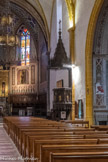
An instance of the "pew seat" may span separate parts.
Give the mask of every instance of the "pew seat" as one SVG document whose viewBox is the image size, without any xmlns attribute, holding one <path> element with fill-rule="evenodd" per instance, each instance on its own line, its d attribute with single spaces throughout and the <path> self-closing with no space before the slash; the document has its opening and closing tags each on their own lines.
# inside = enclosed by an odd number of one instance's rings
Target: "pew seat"
<svg viewBox="0 0 108 162">
<path fill-rule="evenodd" d="M 51 153 L 50 162 L 108 162 L 108 152 L 89 152 L 85 153 L 87 152 L 82 153 L 78 152 L 79 153 L 73 152 L 71 153 Z"/>
</svg>

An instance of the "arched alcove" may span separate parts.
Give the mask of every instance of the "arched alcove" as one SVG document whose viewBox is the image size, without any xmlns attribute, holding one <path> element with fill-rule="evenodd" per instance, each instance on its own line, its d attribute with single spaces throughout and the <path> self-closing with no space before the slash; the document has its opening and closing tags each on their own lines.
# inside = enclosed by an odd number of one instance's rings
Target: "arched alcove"
<svg viewBox="0 0 108 162">
<path fill-rule="evenodd" d="M 108 1 L 106 0 L 105 0 L 102 7 L 97 20 L 96 27 L 94 35 L 93 50 L 93 108 L 94 118 L 95 124 L 108 124 L 107 122 L 108 112 L 108 82 L 107 84 L 108 76 L 108 30 Z"/>
<path fill-rule="evenodd" d="M 85 73 L 86 77 L 86 120 L 89 120 L 91 126 L 92 123 L 93 125 L 93 63 L 92 56 L 93 56 L 92 52 L 93 48 L 93 42 L 94 34 L 96 26 L 97 18 L 98 20 L 99 13 L 101 9 L 102 5 L 104 1 L 105 0 L 96 0 L 95 5 L 94 3 L 93 11 L 92 11 L 88 27 L 87 35 L 86 44 L 85 54 L 86 66 L 85 64 L 86 68 L 84 69 L 86 69 Z"/>
</svg>

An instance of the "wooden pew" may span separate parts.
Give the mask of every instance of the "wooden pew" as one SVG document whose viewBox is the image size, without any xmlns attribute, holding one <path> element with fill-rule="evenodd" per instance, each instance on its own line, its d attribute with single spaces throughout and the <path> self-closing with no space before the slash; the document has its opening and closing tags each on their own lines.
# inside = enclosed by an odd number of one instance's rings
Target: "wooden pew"
<svg viewBox="0 0 108 162">
<path fill-rule="evenodd" d="M 50 162 L 50 153 L 61 153 L 76 152 L 108 152 L 108 144 L 107 146 L 105 145 L 97 145 L 99 146 L 95 145 L 42 145 L 41 150 L 40 161 L 43 162 Z"/>
<path fill-rule="evenodd" d="M 108 152 L 86 152 L 82 153 L 84 152 L 80 153 L 80 152 L 78 153 L 74 152 L 76 153 L 71 152 L 73 153 L 51 153 L 50 162 L 108 162 Z"/>
<path fill-rule="evenodd" d="M 10 125 L 13 123 L 27 123 L 27 124 L 31 122 L 35 122 L 33 123 L 38 122 L 43 122 L 46 123 L 44 122 L 51 123 L 55 124 L 54 125 L 58 124 L 56 125 L 61 125 L 60 121 L 59 123 L 55 121 L 51 121 L 49 122 L 49 120 L 45 119 L 38 118 L 28 117 L 5 117 L 4 120 L 4 127 L 7 126 L 8 130 L 7 132 L 10 133 L 8 131 L 10 130 L 12 126 Z"/>
<path fill-rule="evenodd" d="M 108 138 L 102 139 L 103 138 L 99 138 L 98 143 L 101 144 L 108 144 Z"/>
<path fill-rule="evenodd" d="M 63 125 L 57 124 L 59 125 L 56 124 L 55 126 L 55 123 L 50 123 L 50 125 L 48 121 L 48 123 L 44 121 L 44 123 L 42 122 L 38 122 L 40 121 L 33 123 L 34 122 L 24 123 L 26 122 L 21 123 L 23 122 L 19 123 L 15 123 L 17 122 L 13 123 L 11 121 L 11 127 L 9 133 L 9 134 L 12 138 L 12 139 L 16 138 L 14 137 L 18 135 L 16 134 L 19 134 L 18 130 L 19 132 L 18 128 L 19 130 L 22 126 L 22 128 L 27 127 L 35 128 L 42 125 L 47 127 L 51 127 L 58 128 L 58 130 L 60 126 L 60 128 L 64 127 L 62 128 L 68 128 L 68 125 Z"/>
<path fill-rule="evenodd" d="M 108 134 L 91 134 L 87 135 L 88 134 L 84 135 L 84 138 L 87 139 L 95 139 L 104 138 L 108 138 Z"/>
<path fill-rule="evenodd" d="M 97 128 L 90 128 L 92 129 L 81 127 L 82 128 L 77 127 L 73 127 L 73 125 L 68 123 L 52 121 L 45 119 L 30 117 L 8 117 L 4 118 L 4 127 L 9 135 L 10 135 L 16 145 L 21 152 L 22 155 L 26 156 L 28 155 L 29 157 L 34 156 L 34 158 L 39 158 L 40 160 L 41 146 L 48 145 L 52 146 L 54 145 L 58 145 L 56 146 L 63 145 L 62 146 L 71 144 L 72 146 L 74 145 L 78 145 L 75 147 L 86 145 L 92 145 L 92 147 L 97 144 L 97 148 L 100 145 L 104 144 L 104 145 L 108 144 L 108 134 L 107 129 L 105 130 L 106 129 L 97 130 Z M 99 152 L 98 148 L 96 151 Z M 95 153 L 95 147 L 93 150 L 94 150 Z M 103 150 L 105 151 L 103 147 L 102 152 Z M 90 152 L 90 149 L 87 150 Z M 84 151 L 83 147 L 82 149 Z M 87 124 L 86 122 L 85 125 Z M 65 151 L 65 146 L 64 149 Z"/>
<path fill-rule="evenodd" d="M 77 120 L 71 121 L 73 120 L 65 120 L 60 122 L 70 123 L 74 125 L 77 125 L 78 127 L 79 124 L 86 127 L 87 128 L 89 128 L 89 121 L 81 120 Z"/>
<path fill-rule="evenodd" d="M 4 127 L 8 129 L 6 129 L 8 133 L 9 129 L 10 130 L 11 123 L 14 122 L 12 123 L 20 122 L 24 123 L 25 122 L 29 123 L 31 121 L 35 121 L 33 122 L 38 121 L 49 121 L 46 119 L 37 118 L 31 117 L 5 117 L 4 119 L 3 117 Z M 57 123 L 56 121 L 55 123 Z"/>
<path fill-rule="evenodd" d="M 49 125 L 48 126 L 46 125 L 40 125 L 36 126 L 38 125 L 32 125 L 32 124 L 28 126 L 21 126 L 23 125 L 19 126 L 20 125 L 16 126 L 15 130 L 16 130 L 14 133 L 13 137 L 12 137 L 14 142 L 15 142 L 17 146 L 18 138 L 20 142 L 21 137 L 21 134 L 22 132 L 28 130 L 26 131 L 31 131 L 32 133 L 32 130 L 36 132 L 38 131 L 36 130 L 44 129 L 45 131 L 45 129 L 49 130 L 50 129 L 51 130 L 52 129 L 56 130 L 61 129 L 59 130 L 64 130 L 66 127 L 61 126 L 63 127 L 57 126 L 54 127 Z"/>
<path fill-rule="evenodd" d="M 53 128 L 57 129 L 62 128 L 64 129 L 69 127 L 67 126 L 63 126 L 65 125 L 59 126 L 55 125 L 57 126 L 49 125 L 44 124 L 44 125 L 41 123 L 42 124 L 38 123 L 34 123 L 36 124 L 30 123 L 25 125 L 23 124 L 24 125 L 20 124 L 15 125 L 17 124 L 13 124 L 10 132 L 10 135 L 14 142 L 16 142 L 14 141 L 18 138 L 20 138 L 20 130 L 23 129 L 30 129 L 37 128 L 38 129 L 45 128 L 50 129 L 48 128 L 52 129 L 50 128 L 55 129 Z"/>
<path fill-rule="evenodd" d="M 34 140 L 33 145 L 33 154 L 30 155 L 30 157 L 33 156 L 35 158 L 39 158 L 40 157 L 40 153 L 41 147 L 43 144 L 49 145 L 54 144 L 58 144 L 62 145 L 69 144 L 75 144 L 79 145 L 84 144 L 82 145 L 87 144 L 97 144 L 98 142 L 98 140 L 96 139 L 78 139 L 80 140 L 75 139 L 71 140 L 73 139 L 68 140 L 70 139 L 58 139 L 60 140 L 54 139 L 52 140 L 48 139 L 50 140 L 46 139 L 48 140 Z"/>
<path fill-rule="evenodd" d="M 93 134 L 91 135 L 95 134 L 93 135 L 100 134 L 107 134 L 107 131 L 83 131 L 85 132 L 80 131 L 78 132 L 74 131 L 73 134 L 78 135 L 88 135 Z"/>
<path fill-rule="evenodd" d="M 34 122 L 38 122 L 36 121 L 43 122 L 49 122 L 49 120 L 43 119 L 38 118 L 40 119 L 35 118 L 25 117 L 22 118 L 22 117 L 17 118 L 19 117 L 7 117 L 7 118 L 3 120 L 6 121 L 7 120 L 9 124 L 9 125 L 12 124 L 11 121 L 12 119 L 13 123 L 24 122 L 22 123 L 26 122 L 24 123 L 30 123 L 31 121 Z M 61 127 L 61 123 L 62 122 L 59 122 L 50 121 L 51 124 L 51 122 L 55 125 L 56 123 L 58 126 L 58 123 Z M 68 125 L 66 123 L 62 123 L 63 124 L 65 124 L 68 128 Z M 23 118 L 24 118 L 24 119 L 23 120 Z M 9 120 L 10 121 L 8 121 L 8 120 Z M 6 123 L 6 122 L 5 121 L 5 123 Z M 12 129 L 12 126 L 11 127 Z M 9 126 L 9 128 L 10 128 L 10 127 Z"/>
<path fill-rule="evenodd" d="M 35 130 L 31 130 L 31 131 L 27 129 L 28 130 L 25 129 L 23 130 L 22 131 L 22 135 L 23 139 L 22 137 L 20 143 L 21 144 L 20 149 L 21 147 L 21 151 L 19 152 L 22 152 L 22 147 L 24 150 L 25 144 L 24 146 L 23 148 L 23 144 L 25 143 L 26 137 L 27 136 L 29 136 L 29 141 L 31 138 L 31 141 L 27 143 L 30 143 L 32 147 L 33 141 L 35 139 L 35 135 L 37 138 L 37 131 Z M 55 133 L 55 128 L 54 131 L 52 129 L 48 131 L 44 129 L 45 130 L 40 130 L 42 129 L 38 130 L 38 133 L 39 131 L 42 136 L 42 134 L 45 135 L 44 132 L 48 133 L 46 134 L 49 135 L 47 134 L 52 135 L 50 134 L 51 132 L 53 136 Z M 61 130 L 60 133 L 57 129 L 56 132 L 56 134 L 61 135 L 62 132 L 62 135 L 72 135 L 74 133 L 72 132 L 66 132 L 65 134 L 65 132 Z M 85 129 L 80 129 L 76 128 L 78 129 L 73 129 L 73 131 L 78 132 L 83 131 L 81 132 L 85 132 Z M 80 137 L 78 138 L 84 138 L 83 133 L 81 137 L 81 135 L 78 136 L 77 134 L 76 137 L 75 136 L 74 134 L 74 137 L 75 138 L 76 138 Z M 67 138 L 71 138 L 72 137 L 73 139 L 73 137 L 71 136 Z M 90 130 L 88 132 L 92 132 Z M 99 131 L 98 134 L 100 133 Z M 87 132 L 85 133 L 87 134 Z"/>
<path fill-rule="evenodd" d="M 94 128 L 100 131 L 108 131 L 108 125 L 100 126 L 102 125 L 98 126 L 97 128 Z"/>
<path fill-rule="evenodd" d="M 71 135 L 74 133 L 72 132 L 65 132 L 61 130 L 62 131 L 54 130 L 56 129 L 52 130 L 49 130 L 49 132 L 46 128 L 46 131 L 45 129 L 41 130 L 42 129 L 38 130 L 38 134 L 40 131 L 40 134 L 44 134 L 45 131 L 48 136 L 49 133 L 51 135 L 52 132 L 52 135 L 57 134 L 62 135 L 60 134 L 64 135 L 62 134 L 67 135 Z M 27 135 L 31 135 L 31 133 L 34 137 L 36 135 L 37 137 L 37 130 L 35 129 L 31 130 L 25 129 L 21 130 L 23 131 L 20 130 L 22 133 L 21 137 L 22 135 L 23 139 L 22 140 L 22 137 L 20 142 L 22 146 L 23 144 L 24 139 L 23 141 L 24 138 L 25 140 Z M 84 131 L 85 133 L 85 129 L 80 129 L 76 128 L 78 129 L 74 129 L 72 130 L 78 132 L 76 131 L 80 132 L 78 131 Z M 76 138 L 78 138 L 78 135 L 76 135 Z M 90 133 L 90 130 L 89 131 Z"/>
<path fill-rule="evenodd" d="M 108 134 L 96 134 L 86 135 L 82 134 L 84 135 L 80 134 L 82 135 L 73 135 L 75 134 L 72 135 L 68 134 L 68 131 L 67 134 L 61 135 L 58 133 L 57 132 L 55 138 L 60 137 L 66 139 L 64 138 L 71 139 L 85 139 L 83 138 L 89 139 L 93 139 L 94 135 L 95 135 L 95 139 L 102 138 L 108 138 Z M 26 132 L 26 134 L 24 131 L 24 135 L 22 143 L 23 147 L 22 145 L 22 149 L 23 151 L 26 147 L 28 153 L 30 149 L 31 151 L 32 152 L 33 141 L 37 139 L 36 138 L 39 136 L 34 132 L 33 132 L 32 136 L 30 132 Z M 44 132 L 40 135 L 43 136 L 44 139 L 44 135 L 47 140 L 48 137 L 47 136 L 51 135 L 50 136 L 51 139 L 52 137 L 52 135 L 53 135 L 54 138 L 54 134 L 51 134 L 50 135 L 48 131 L 47 135 L 46 137 L 46 133 L 45 135 Z M 27 154 L 24 154 L 24 156 L 27 156 Z M 85 131 L 83 132 L 85 133 Z M 98 133 L 100 133 L 99 131 Z"/>
<path fill-rule="evenodd" d="M 21 133 L 21 137 L 19 141 L 19 147 L 22 147 L 23 144 L 26 140 L 28 136 L 33 136 L 37 135 L 35 136 L 40 135 L 51 135 L 49 136 L 54 135 L 73 135 L 73 133 L 72 132 L 68 132 L 60 131 L 62 132 L 56 131 L 46 131 L 48 130 L 41 132 L 43 131 L 40 132 L 39 130 L 38 133 L 36 129 L 30 129 L 32 130 L 26 129 L 22 129 Z M 81 134 L 80 136 L 82 136 Z"/>
<path fill-rule="evenodd" d="M 42 135 L 37 136 L 39 135 L 35 136 L 37 135 L 32 136 L 28 135 L 30 136 L 27 136 L 26 140 L 24 141 L 24 145 L 23 146 L 25 147 L 22 147 L 22 150 L 24 150 L 24 154 L 22 154 L 24 157 L 29 156 L 30 157 L 33 153 L 33 144 L 34 140 L 48 140 L 46 139 L 52 140 L 57 139 L 57 140 L 61 139 L 59 140 L 64 139 L 62 140 L 67 139 L 65 140 L 70 139 L 71 140 L 72 139 L 76 139 L 81 140 L 79 139 L 84 139 L 83 135 L 79 136 L 78 134 L 78 136 L 74 135 L 67 135 L 69 134 L 65 135 L 53 135 L 47 134 L 49 135 L 40 134 Z"/>
<path fill-rule="evenodd" d="M 40 129 L 30 129 L 32 128 L 31 126 L 29 130 L 29 127 L 23 129 L 19 128 L 19 133 L 17 134 L 20 134 L 19 138 L 19 142 L 18 142 L 20 146 L 20 143 L 23 143 L 22 136 L 23 138 L 23 134 L 24 132 L 28 132 L 32 133 L 33 132 L 35 134 L 34 132 L 38 133 L 36 132 L 42 132 L 40 133 L 45 132 L 56 132 L 61 133 L 66 132 L 70 132 L 70 134 L 73 134 L 73 131 L 78 132 L 82 131 L 83 132 L 87 131 L 86 132 L 88 131 L 89 132 L 93 130 L 89 129 L 86 131 L 86 129 L 82 129 L 81 127 L 81 129 L 79 128 L 75 129 L 77 128 L 69 129 L 66 131 L 67 130 L 62 128 L 56 129 L 55 128 L 47 129 L 43 128 L 45 129 L 41 129 L 41 126 Z"/>
<path fill-rule="evenodd" d="M 108 125 L 92 125 L 91 128 L 95 128 L 95 130 L 104 131 L 108 131 Z"/>
</svg>

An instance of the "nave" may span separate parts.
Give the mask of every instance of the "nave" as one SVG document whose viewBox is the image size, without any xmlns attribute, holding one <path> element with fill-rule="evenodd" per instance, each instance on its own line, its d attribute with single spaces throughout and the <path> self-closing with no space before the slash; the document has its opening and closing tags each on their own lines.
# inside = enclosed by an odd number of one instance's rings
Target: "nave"
<svg viewBox="0 0 108 162">
<path fill-rule="evenodd" d="M 16 162 L 22 162 L 24 161 L 19 159 L 23 159 L 22 158 L 13 142 L 9 136 L 7 134 L 3 127 L 3 124 L 0 124 L 0 162 L 4 162 L 2 161 L 9 162 L 11 161 Z"/>
<path fill-rule="evenodd" d="M 27 162 L 35 161 L 38 162 L 95 162 L 108 162 L 108 126 L 100 126 L 92 125 L 91 128 L 88 127 L 89 125 L 87 121 L 86 122 L 82 120 L 73 122 L 74 121 L 59 121 L 59 122 L 46 119 L 31 117 L 5 117 L 4 120 L 4 127 L 7 133 L 11 138 L 15 144 L 19 151 L 25 161 L 28 158 Z"/>
</svg>

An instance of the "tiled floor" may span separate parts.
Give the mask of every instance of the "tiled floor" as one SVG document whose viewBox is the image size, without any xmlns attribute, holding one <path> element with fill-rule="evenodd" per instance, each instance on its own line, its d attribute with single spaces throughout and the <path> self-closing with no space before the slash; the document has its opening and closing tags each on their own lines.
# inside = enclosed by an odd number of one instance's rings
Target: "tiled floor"
<svg viewBox="0 0 108 162">
<path fill-rule="evenodd" d="M 11 162 L 9 161 L 18 162 L 23 162 L 23 160 L 21 160 L 21 156 L 18 151 L 16 147 L 10 138 L 7 134 L 2 125 L 1 123 L 0 125 L 0 162 L 4 162 L 2 161 L 7 162 Z"/>
</svg>

